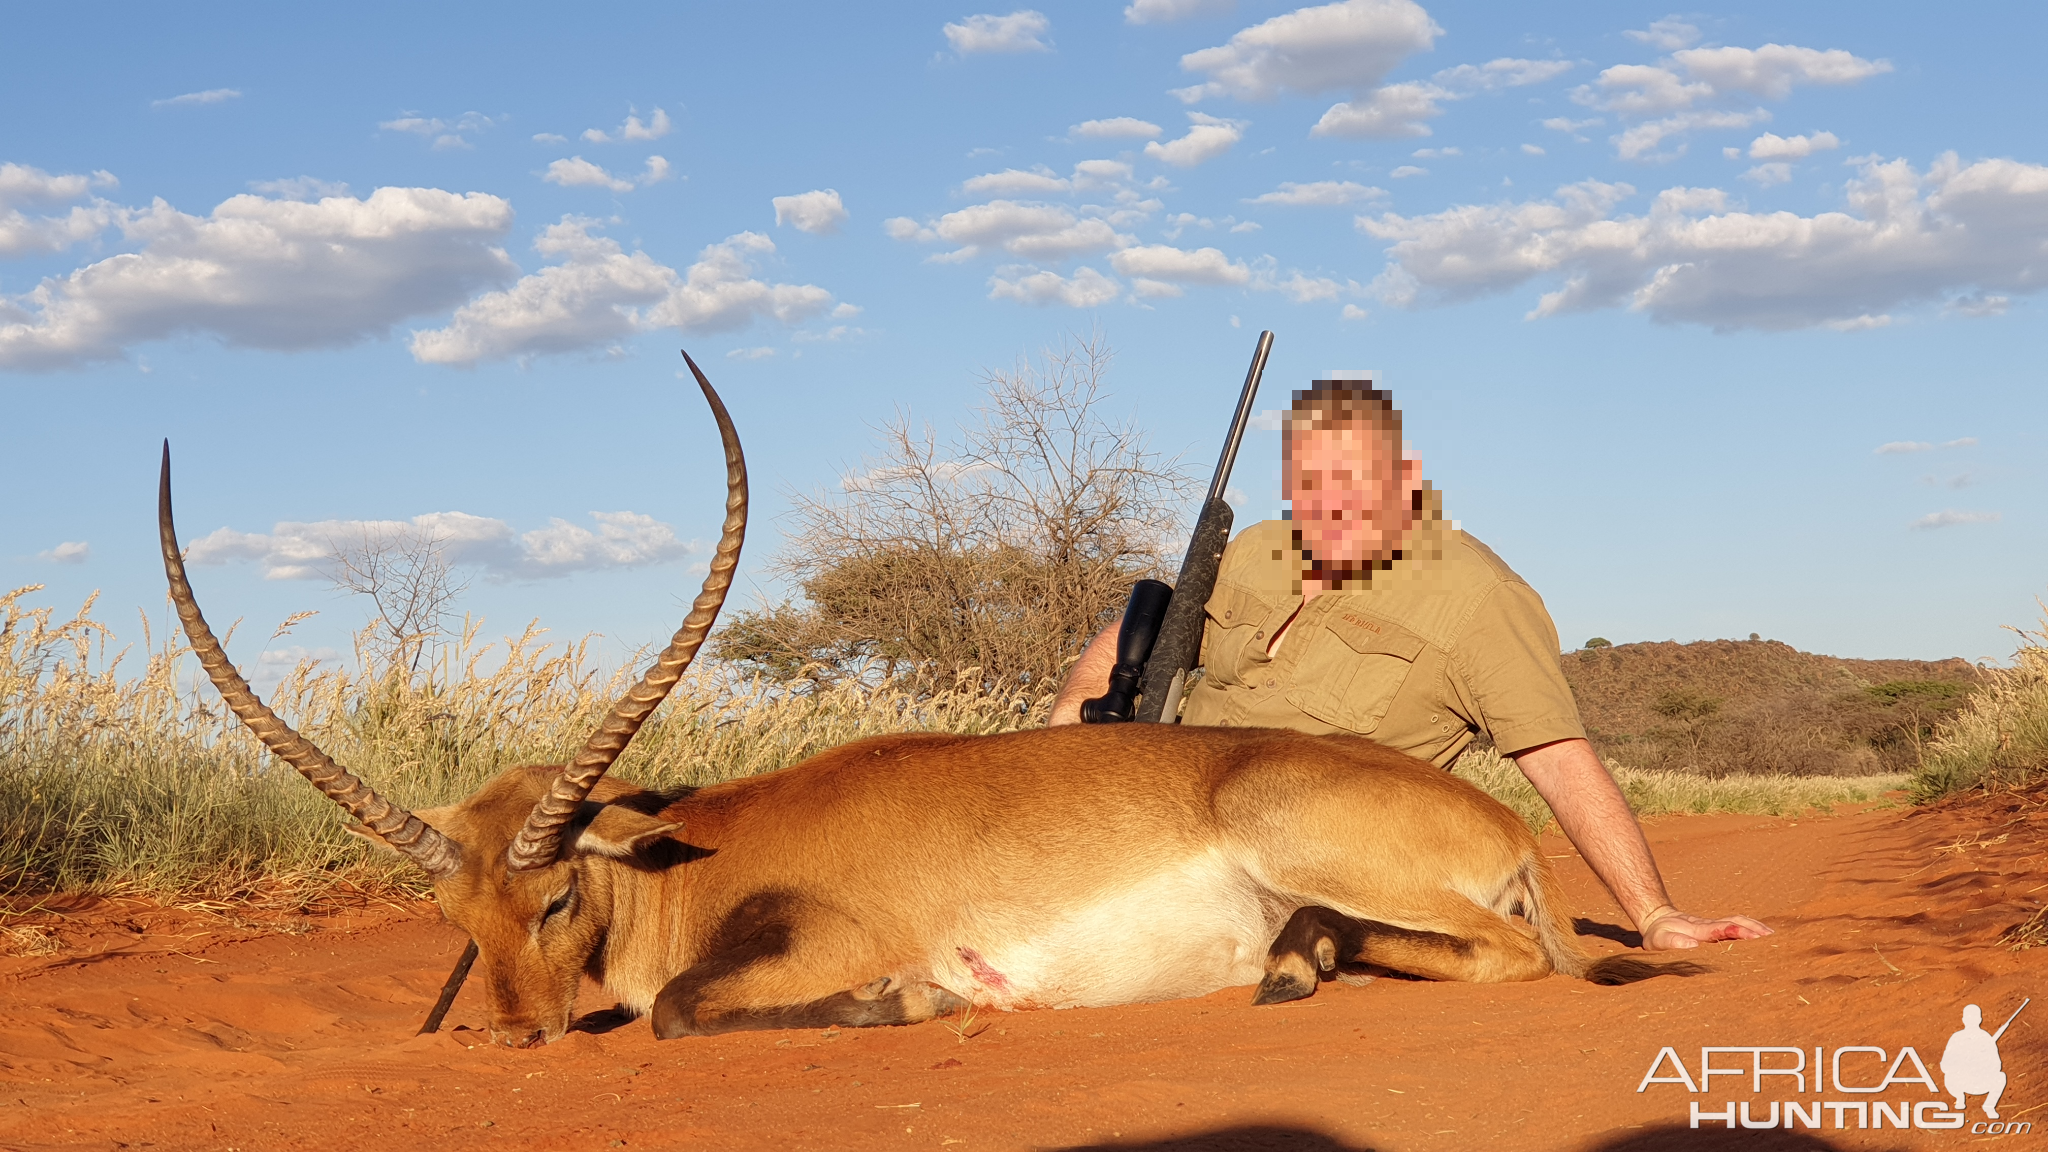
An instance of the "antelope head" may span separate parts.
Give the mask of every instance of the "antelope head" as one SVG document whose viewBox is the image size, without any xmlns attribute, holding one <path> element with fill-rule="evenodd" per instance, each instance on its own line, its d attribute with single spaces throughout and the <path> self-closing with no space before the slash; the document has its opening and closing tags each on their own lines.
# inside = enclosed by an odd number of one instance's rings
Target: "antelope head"
<svg viewBox="0 0 2048 1152">
<path fill-rule="evenodd" d="M 257 697 L 229 659 L 203 617 L 187 577 L 172 518 L 169 445 L 165 444 L 159 488 L 159 535 L 171 595 L 193 651 L 228 706 L 264 745 L 356 820 L 349 830 L 399 854 L 430 876 L 443 915 L 467 931 L 478 947 L 494 1040 L 522 1047 L 558 1039 L 568 1028 L 578 981 L 602 940 L 608 920 L 607 872 L 592 862 L 641 854 L 677 828 L 633 801 L 633 790 L 601 778 L 686 670 L 714 623 L 736 568 L 746 523 L 747 482 L 740 442 L 725 407 L 698 365 L 684 357 L 709 403 L 721 436 L 728 474 L 727 514 L 710 570 L 683 624 L 639 682 L 614 705 L 567 766 L 511 769 L 455 805 L 413 813 L 386 799 L 288 725 Z"/>
</svg>

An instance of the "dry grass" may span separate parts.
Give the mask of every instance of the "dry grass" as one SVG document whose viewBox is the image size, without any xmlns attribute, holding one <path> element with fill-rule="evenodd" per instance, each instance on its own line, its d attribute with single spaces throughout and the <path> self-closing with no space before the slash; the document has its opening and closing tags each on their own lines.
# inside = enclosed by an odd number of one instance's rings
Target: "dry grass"
<svg viewBox="0 0 2048 1152">
<path fill-rule="evenodd" d="M 2011 668 L 1989 669 L 1963 708 L 1947 719 L 1936 734 L 1913 781 L 1914 799 L 1920 802 L 1974 787 L 2019 787 L 2048 774 L 2048 622 L 2040 631 L 2015 630 L 2022 640 Z"/>
<path fill-rule="evenodd" d="M 1887 793 L 1905 788 L 1909 778 L 1903 774 L 1860 776 L 1727 775 L 1711 779 L 1686 771 L 1641 770 L 1610 764 L 1609 768 L 1638 816 L 1718 813 L 1792 815 L 1815 809 L 1824 811 L 1839 803 L 1882 801 Z M 1540 832 L 1555 819 L 1547 805 L 1512 762 L 1492 750 L 1468 752 L 1455 764 L 1454 773 L 1487 791 L 1521 815 L 1531 828 Z"/>
<path fill-rule="evenodd" d="M 285 917 L 317 903 L 377 899 L 425 889 L 411 870 L 342 833 L 343 815 L 285 766 L 275 763 L 222 707 L 176 636 L 154 645 L 145 627 L 138 662 L 85 607 L 67 621 L 26 602 L 34 587 L 0 595 L 0 898 L 51 892 L 128 893 L 186 904 L 259 908 Z M 301 666 L 268 695 L 277 710 L 328 751 L 398 802 L 415 807 L 454 801 L 509 765 L 559 762 L 576 748 L 623 683 L 597 670 L 584 643 L 550 645 L 539 628 L 487 644 L 472 624 L 417 675 L 389 679 Z M 905 731 L 990 733 L 1042 725 L 1048 698 L 989 695 L 973 668 L 945 684 L 893 681 L 883 689 L 850 678 L 798 692 L 715 663 L 692 671 L 618 762 L 620 776 L 657 789 L 701 785 L 773 770 L 859 737 Z M 1724 776 L 1617 768 L 1616 775 L 1638 812 L 1787 812 L 1880 798 L 1904 777 Z M 1456 772 L 1500 798 L 1540 829 L 1551 814 L 1513 765 L 1488 751 L 1461 759 Z"/>
<path fill-rule="evenodd" d="M 298 904 L 330 894 L 418 889 L 412 873 L 343 833 L 341 812 L 260 748 L 217 699 L 176 637 L 151 647 L 137 668 L 87 604 L 67 622 L 24 602 L 34 586 L 0 596 L 0 893 L 132 891 L 167 898 Z M 540 628 L 488 644 L 473 624 L 410 680 L 300 667 L 267 696 L 274 709 L 334 756 L 398 802 L 415 807 L 451 802 L 507 766 L 560 761 L 573 752 L 624 683 L 597 670 L 585 644 L 551 645 Z M 1042 724 L 1047 699 L 985 696 L 967 676 L 959 686 L 899 682 L 880 691 L 853 681 L 799 694 L 716 665 L 691 672 L 641 732 L 616 766 L 620 776 L 657 789 L 701 785 L 772 770 L 858 737 L 909 730 L 987 733 Z"/>
</svg>

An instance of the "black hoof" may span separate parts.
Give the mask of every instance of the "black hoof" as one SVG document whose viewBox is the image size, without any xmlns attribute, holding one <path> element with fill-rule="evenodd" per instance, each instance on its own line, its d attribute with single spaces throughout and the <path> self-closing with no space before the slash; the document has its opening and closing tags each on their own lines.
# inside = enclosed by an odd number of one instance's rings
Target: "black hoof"
<svg viewBox="0 0 2048 1152">
<path fill-rule="evenodd" d="M 1302 981 L 1297 977 L 1280 973 L 1270 973 L 1261 981 L 1252 1004 L 1259 1006 L 1288 1002 L 1305 998 L 1313 994 L 1315 990 L 1314 984 Z"/>
</svg>

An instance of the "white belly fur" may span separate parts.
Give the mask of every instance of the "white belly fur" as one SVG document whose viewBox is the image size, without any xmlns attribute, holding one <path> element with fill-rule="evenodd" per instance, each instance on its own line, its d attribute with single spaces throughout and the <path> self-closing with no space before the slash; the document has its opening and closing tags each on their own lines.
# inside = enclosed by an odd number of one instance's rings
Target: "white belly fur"
<svg viewBox="0 0 2048 1152">
<path fill-rule="evenodd" d="M 1050 920 L 1029 910 L 983 908 L 963 917 L 957 939 L 930 958 L 934 982 L 976 1004 L 1005 1009 L 1103 1006 L 1200 996 L 1226 987 L 1256 984 L 1262 976 L 1267 949 L 1293 907 L 1276 901 L 1240 867 L 1213 851 L 1160 870 L 1091 905 Z"/>
</svg>

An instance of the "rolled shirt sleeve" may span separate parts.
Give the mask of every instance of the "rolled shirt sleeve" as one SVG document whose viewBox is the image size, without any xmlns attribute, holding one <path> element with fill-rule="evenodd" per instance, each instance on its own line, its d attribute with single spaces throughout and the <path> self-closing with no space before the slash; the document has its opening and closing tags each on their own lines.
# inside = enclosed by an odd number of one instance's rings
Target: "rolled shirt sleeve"
<svg viewBox="0 0 2048 1152">
<path fill-rule="evenodd" d="M 1450 684 L 1475 726 L 1489 734 L 1502 754 L 1511 755 L 1558 740 L 1585 737 L 1572 693 L 1561 669 L 1557 632 L 1538 594 L 1525 583 L 1510 579 L 1494 586 L 1473 610 L 1450 653 Z"/>
</svg>

